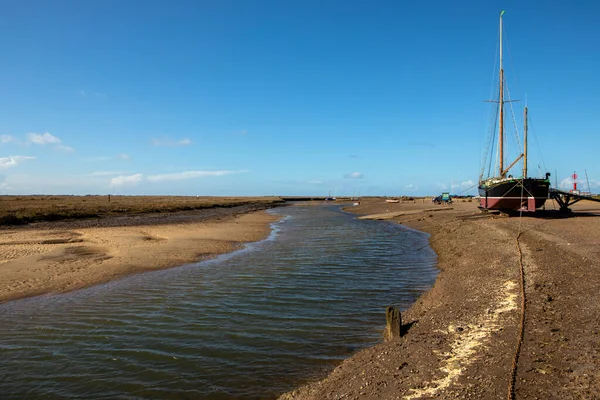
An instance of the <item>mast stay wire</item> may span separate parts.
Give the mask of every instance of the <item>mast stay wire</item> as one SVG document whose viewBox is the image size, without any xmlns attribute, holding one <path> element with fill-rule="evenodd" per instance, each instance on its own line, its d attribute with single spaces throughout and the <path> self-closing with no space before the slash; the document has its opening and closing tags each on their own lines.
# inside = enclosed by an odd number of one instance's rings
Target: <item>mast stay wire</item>
<svg viewBox="0 0 600 400">
<path fill-rule="evenodd" d="M 542 165 L 543 166 L 545 171 L 548 171 L 547 167 L 544 160 L 540 145 L 539 144 L 534 123 L 533 118 L 529 117 L 530 125 L 531 126 L 531 130 L 533 133 L 533 137 L 535 142 L 535 146 L 538 154 L 540 158 Z"/>
<path fill-rule="evenodd" d="M 490 176 L 491 170 L 491 161 L 495 143 L 494 142 L 495 132 L 497 128 L 499 107 L 495 107 L 495 113 L 490 112 L 490 120 L 488 126 L 488 135 L 486 139 L 483 161 L 481 167 L 480 180 L 482 180 L 484 175 L 488 156 L 490 161 L 489 163 L 487 176 Z M 498 28 L 496 37 L 497 37 L 496 49 L 494 53 L 495 57 L 492 70 L 492 78 L 490 81 L 490 86 L 489 99 L 493 99 L 494 92 L 499 90 L 499 84 L 495 78 L 496 74 L 496 70 L 499 54 L 499 28 Z"/>
<path fill-rule="evenodd" d="M 512 74 L 514 78 L 517 93 L 519 93 L 520 87 L 517 76 L 513 61 L 508 38 L 505 30 L 503 30 L 503 34 L 505 38 L 505 41 L 510 62 Z M 516 143 L 522 154 L 525 148 L 522 147 L 519 135 L 519 130 L 516 121 L 516 119 L 512 103 L 511 101 L 510 107 L 513 125 L 515 129 L 514 135 L 516 139 Z M 511 100 L 508 86 L 505 82 L 506 90 L 508 95 L 509 101 Z"/>
</svg>

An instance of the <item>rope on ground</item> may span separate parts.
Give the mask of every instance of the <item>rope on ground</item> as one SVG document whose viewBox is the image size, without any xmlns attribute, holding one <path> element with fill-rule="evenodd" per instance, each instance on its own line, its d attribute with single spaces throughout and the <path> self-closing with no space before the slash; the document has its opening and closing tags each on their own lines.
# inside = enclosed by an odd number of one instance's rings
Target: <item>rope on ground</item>
<svg viewBox="0 0 600 400">
<path fill-rule="evenodd" d="M 525 325 L 526 296 L 525 289 L 525 281 L 523 261 L 523 256 L 519 241 L 521 234 L 520 231 L 518 235 L 515 239 L 519 255 L 521 298 L 521 314 L 518 338 L 514 356 L 513 358 L 509 382 L 508 389 L 508 400 L 512 400 L 516 399 L 515 386 L 517 369 L 518 365 L 518 361 L 524 337 Z"/>
<path fill-rule="evenodd" d="M 520 282 L 521 294 L 521 314 L 518 337 L 512 363 L 508 387 L 507 398 L 509 400 L 516 400 L 515 384 L 519 358 L 524 337 L 525 327 L 526 298 L 525 285 L 525 275 L 523 261 L 523 255 L 520 244 L 519 239 L 522 233 L 521 229 L 522 215 L 522 207 L 519 218 L 519 224 L 517 236 L 515 238 L 516 246 L 518 251 L 519 257 Z M 521 199 L 523 196 L 523 188 L 522 186 Z"/>
</svg>

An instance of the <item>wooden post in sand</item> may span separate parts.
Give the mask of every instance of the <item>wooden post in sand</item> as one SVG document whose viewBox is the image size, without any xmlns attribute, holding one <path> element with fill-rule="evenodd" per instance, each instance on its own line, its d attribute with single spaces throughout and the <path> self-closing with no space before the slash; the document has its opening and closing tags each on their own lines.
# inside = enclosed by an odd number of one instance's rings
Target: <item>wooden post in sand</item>
<svg viewBox="0 0 600 400">
<path fill-rule="evenodd" d="M 400 311 L 389 305 L 386 309 L 386 327 L 384 333 L 384 339 L 386 341 L 401 337 L 401 328 L 402 324 Z"/>
</svg>

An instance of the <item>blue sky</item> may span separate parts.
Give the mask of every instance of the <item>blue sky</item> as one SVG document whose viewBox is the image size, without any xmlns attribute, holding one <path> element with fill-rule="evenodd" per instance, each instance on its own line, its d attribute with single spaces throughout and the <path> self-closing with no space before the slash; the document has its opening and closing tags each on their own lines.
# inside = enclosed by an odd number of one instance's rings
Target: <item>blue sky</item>
<svg viewBox="0 0 600 400">
<path fill-rule="evenodd" d="M 487 100 L 493 87 L 499 11 L 504 9 L 508 44 L 505 66 L 511 98 L 527 100 L 531 115 L 530 175 L 558 171 L 558 182 L 565 186 L 574 170 L 587 173 L 594 193 L 600 191 L 600 96 L 600 31 L 597 21 L 600 3 L 594 2 L 494 1 L 258 1 L 24 1 L 2 1 L 0 84 L 0 194 L 46 193 L 51 194 L 298 195 L 432 195 L 448 189 L 459 193 L 478 182 L 491 111 Z M 513 103 L 520 128 L 523 102 Z"/>
</svg>

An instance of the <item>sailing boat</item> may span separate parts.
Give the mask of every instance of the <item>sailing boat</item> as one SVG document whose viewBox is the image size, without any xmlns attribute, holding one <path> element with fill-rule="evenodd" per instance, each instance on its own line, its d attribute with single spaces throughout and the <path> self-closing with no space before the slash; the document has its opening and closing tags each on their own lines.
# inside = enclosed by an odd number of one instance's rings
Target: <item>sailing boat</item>
<svg viewBox="0 0 600 400">
<path fill-rule="evenodd" d="M 504 106 L 506 102 L 504 98 L 505 85 L 504 72 L 502 64 L 502 34 L 503 28 L 502 19 L 504 10 L 500 14 L 500 40 L 499 49 L 500 53 L 499 84 L 499 99 L 492 102 L 498 103 L 498 139 L 499 167 L 496 176 L 483 179 L 483 171 L 479 181 L 480 208 L 488 210 L 503 210 L 507 211 L 516 210 L 534 212 L 538 208 L 542 207 L 548 197 L 550 183 L 549 179 L 550 173 L 546 173 L 544 178 L 527 177 L 527 106 L 524 110 L 524 144 L 523 151 L 508 167 L 504 169 Z M 514 178 L 508 171 L 523 158 L 523 166 L 522 177 Z"/>
</svg>

